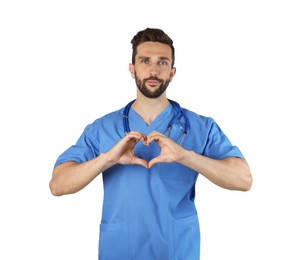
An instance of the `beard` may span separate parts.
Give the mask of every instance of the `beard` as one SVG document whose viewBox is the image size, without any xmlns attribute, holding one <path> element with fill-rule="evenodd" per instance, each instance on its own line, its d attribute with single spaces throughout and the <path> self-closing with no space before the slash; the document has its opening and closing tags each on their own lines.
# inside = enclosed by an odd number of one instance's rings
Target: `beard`
<svg viewBox="0 0 301 260">
<path fill-rule="evenodd" d="M 169 79 L 164 81 L 164 80 L 152 76 L 148 78 L 141 80 L 135 75 L 135 78 L 136 84 L 139 90 L 145 97 L 150 98 L 157 98 L 159 97 L 164 93 L 168 86 L 170 82 L 170 80 Z M 160 82 L 160 86 L 154 91 L 149 90 L 146 86 L 146 81 L 148 80 L 155 80 Z"/>
</svg>

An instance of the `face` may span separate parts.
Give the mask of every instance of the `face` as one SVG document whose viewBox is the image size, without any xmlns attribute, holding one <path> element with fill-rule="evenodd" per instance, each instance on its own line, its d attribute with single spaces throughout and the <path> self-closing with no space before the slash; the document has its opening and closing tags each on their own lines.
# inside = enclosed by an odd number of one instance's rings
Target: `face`
<svg viewBox="0 0 301 260">
<path fill-rule="evenodd" d="M 135 58 L 135 64 L 130 64 L 129 68 L 133 78 L 135 79 L 137 87 L 141 94 L 149 98 L 155 98 L 159 97 L 164 93 L 173 77 L 175 74 L 176 69 L 171 67 L 172 61 L 172 52 L 170 47 L 166 44 L 155 42 L 144 42 L 138 46 L 137 50 L 137 54 Z"/>
</svg>

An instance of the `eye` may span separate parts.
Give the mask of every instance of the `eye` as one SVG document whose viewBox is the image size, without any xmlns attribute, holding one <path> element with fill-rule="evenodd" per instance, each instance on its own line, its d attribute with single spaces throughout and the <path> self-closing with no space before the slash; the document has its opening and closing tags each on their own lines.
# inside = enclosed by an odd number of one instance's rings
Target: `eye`
<svg viewBox="0 0 301 260">
<path fill-rule="evenodd" d="M 149 59 L 141 59 L 140 63 L 141 62 L 143 64 L 148 64 L 149 63 Z"/>
<path fill-rule="evenodd" d="M 165 60 L 160 60 L 159 63 L 159 65 L 167 66 L 168 64 L 169 63 Z"/>
</svg>

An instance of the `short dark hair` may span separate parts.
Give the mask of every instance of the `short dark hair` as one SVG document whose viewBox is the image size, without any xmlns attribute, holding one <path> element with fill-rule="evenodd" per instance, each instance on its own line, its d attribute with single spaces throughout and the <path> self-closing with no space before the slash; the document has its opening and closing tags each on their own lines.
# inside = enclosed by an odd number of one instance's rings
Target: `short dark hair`
<svg viewBox="0 0 301 260">
<path fill-rule="evenodd" d="M 169 45 L 172 51 L 172 67 L 174 66 L 175 56 L 175 50 L 173 45 L 173 41 L 163 30 L 155 28 L 147 28 L 145 29 L 140 31 L 135 35 L 131 41 L 132 45 L 133 52 L 132 53 L 132 64 L 135 64 L 135 57 L 137 53 L 137 49 L 138 45 L 142 44 L 142 43 L 151 41 L 153 42 L 157 42 Z"/>
</svg>

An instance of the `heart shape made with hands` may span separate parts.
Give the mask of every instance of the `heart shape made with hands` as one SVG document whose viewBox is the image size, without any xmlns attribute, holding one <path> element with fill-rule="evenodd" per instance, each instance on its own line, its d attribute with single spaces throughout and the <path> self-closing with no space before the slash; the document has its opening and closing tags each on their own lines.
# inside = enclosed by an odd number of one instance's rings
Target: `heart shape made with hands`
<svg viewBox="0 0 301 260">
<path fill-rule="evenodd" d="M 176 143 L 171 139 L 161 133 L 157 131 L 153 131 L 147 136 L 140 132 L 132 131 L 126 135 L 123 139 L 123 151 L 123 155 L 125 160 L 125 164 L 129 163 L 132 164 L 138 164 L 143 166 L 147 168 L 151 168 L 154 165 L 161 162 L 172 162 L 176 161 L 176 154 L 180 153 L 183 148 Z M 134 149 L 139 141 L 144 145 L 149 146 L 154 140 L 160 147 L 160 154 L 156 157 L 152 158 L 148 161 L 139 157 L 139 155 L 136 156 L 134 153 Z"/>
</svg>

